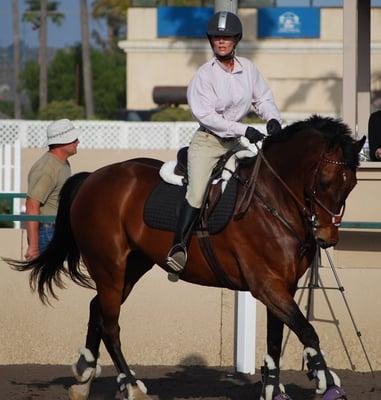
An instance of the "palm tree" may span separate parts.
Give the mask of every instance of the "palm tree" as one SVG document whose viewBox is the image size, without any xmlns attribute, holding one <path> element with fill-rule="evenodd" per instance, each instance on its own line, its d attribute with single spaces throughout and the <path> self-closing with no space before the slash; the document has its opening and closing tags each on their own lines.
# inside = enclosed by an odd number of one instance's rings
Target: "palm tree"
<svg viewBox="0 0 381 400">
<path fill-rule="evenodd" d="M 92 71 L 90 50 L 89 33 L 89 22 L 87 6 L 87 0 L 80 0 L 81 31 L 82 45 L 82 55 L 83 71 L 84 87 L 85 101 L 86 117 L 89 118 L 94 117 L 93 87 L 92 89 Z"/>
<path fill-rule="evenodd" d="M 59 1 L 37 0 L 26 0 L 28 7 L 27 11 L 23 14 L 23 20 L 30 22 L 35 30 L 39 29 L 39 65 L 40 69 L 39 82 L 39 108 L 40 110 L 47 105 L 48 97 L 47 80 L 48 82 L 47 69 L 47 19 L 50 18 L 56 25 L 61 25 L 64 15 L 57 11 L 59 5 Z"/>
<path fill-rule="evenodd" d="M 39 108 L 40 110 L 46 107 L 47 103 L 48 96 L 47 81 L 48 78 L 47 73 L 47 0 L 41 0 L 40 18 L 39 39 L 39 64 L 40 68 L 39 77 Z"/>
<path fill-rule="evenodd" d="M 17 120 L 21 118 L 21 112 L 20 89 L 20 40 L 19 17 L 19 13 L 18 0 L 12 0 L 12 8 L 13 30 L 13 50 L 14 72 L 14 116 Z"/>
<path fill-rule="evenodd" d="M 117 41 L 120 37 L 121 32 L 125 28 L 126 24 L 127 10 L 130 4 L 130 0 L 94 0 L 92 4 L 93 9 L 92 14 L 95 19 L 105 19 L 107 24 L 108 34 L 107 47 L 110 51 L 117 47 Z"/>
</svg>

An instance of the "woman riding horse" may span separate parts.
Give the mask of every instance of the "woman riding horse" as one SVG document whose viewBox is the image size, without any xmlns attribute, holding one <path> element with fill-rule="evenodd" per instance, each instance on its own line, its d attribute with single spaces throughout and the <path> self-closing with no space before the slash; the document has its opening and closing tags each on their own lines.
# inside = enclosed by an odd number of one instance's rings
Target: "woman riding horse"
<svg viewBox="0 0 381 400">
<path fill-rule="evenodd" d="M 219 264 L 228 278 L 232 289 L 248 291 L 267 307 L 267 351 L 262 372 L 262 400 L 289 400 L 279 380 L 279 366 L 284 323 L 295 333 L 303 345 L 310 378 L 315 380 L 317 393 L 323 394 L 325 400 L 346 399 L 339 379 L 328 367 L 320 348 L 319 337 L 294 300 L 297 283 L 309 266 L 314 256 L 317 242 L 322 247 L 334 246 L 338 240 L 338 233 L 346 198 L 355 185 L 359 154 L 366 138 L 355 142 L 345 124 L 328 118 L 313 117 L 286 127 L 281 134 L 269 136 L 264 142 L 262 162 L 254 190 L 249 183 L 256 169 L 254 163 L 242 164 L 236 174 L 239 183 L 238 198 L 246 198 L 248 206 L 243 212 L 237 209 L 241 202 L 237 200 L 235 213 L 240 218 L 232 218 L 223 231 L 211 237 L 212 247 Z M 21 271 L 30 270 L 31 288 L 36 288 L 42 300 L 46 301 L 47 294 L 54 294 L 53 285 L 62 286 L 62 273 L 83 286 L 93 286 L 91 280 L 82 270 L 80 264 L 81 257 L 98 292 L 91 302 L 86 344 L 74 368 L 79 383 L 70 388 L 70 399 L 87 399 L 92 381 L 98 373 L 97 360 L 102 339 L 119 374 L 117 378 L 121 399 L 150 400 L 143 387 L 130 370 L 121 350 L 119 320 L 120 308 L 140 278 L 156 264 L 167 270 L 166 251 L 173 239 L 173 233 L 148 227 L 143 218 L 145 201 L 160 182 L 159 169 L 163 163 L 157 160 L 140 158 L 110 165 L 93 172 L 74 175 L 65 184 L 61 193 L 54 236 L 47 249 L 35 260 L 28 262 L 8 261 Z M 191 237 L 187 267 L 181 276 L 182 280 L 207 286 L 226 287 L 211 268 L 196 238 Z"/>
<path fill-rule="evenodd" d="M 242 23 L 235 14 L 228 12 L 218 12 L 210 19 L 207 29 L 207 35 L 215 56 L 199 69 L 188 86 L 187 99 L 193 115 L 200 125 L 190 144 L 188 152 L 188 183 L 186 195 L 180 210 L 173 244 L 167 256 L 167 264 L 173 273 L 169 275 L 170 280 L 176 281 L 183 270 L 187 259 L 187 241 L 191 229 L 199 214 L 207 184 L 214 168 L 221 156 L 230 151 L 236 151 L 243 147 L 238 139 L 241 136 L 246 136 L 250 142 L 255 143 L 263 139 L 264 135 L 256 129 L 241 122 L 253 106 L 259 116 L 268 121 L 267 131 L 270 135 L 281 132 L 279 111 L 274 102 L 271 91 L 255 65 L 247 59 L 235 56 L 235 49 L 242 37 Z"/>
</svg>

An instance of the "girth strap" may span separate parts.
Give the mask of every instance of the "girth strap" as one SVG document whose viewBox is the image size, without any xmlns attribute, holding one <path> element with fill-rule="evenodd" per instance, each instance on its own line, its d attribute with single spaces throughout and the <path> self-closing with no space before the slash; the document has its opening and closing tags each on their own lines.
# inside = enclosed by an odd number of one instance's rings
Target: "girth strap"
<svg viewBox="0 0 381 400">
<path fill-rule="evenodd" d="M 218 261 L 214 253 L 213 249 L 211 245 L 210 238 L 208 231 L 206 229 L 204 230 L 197 231 L 197 236 L 199 240 L 200 246 L 206 260 L 211 269 L 222 286 L 231 289 L 235 289 L 234 285 L 225 271 Z"/>
</svg>

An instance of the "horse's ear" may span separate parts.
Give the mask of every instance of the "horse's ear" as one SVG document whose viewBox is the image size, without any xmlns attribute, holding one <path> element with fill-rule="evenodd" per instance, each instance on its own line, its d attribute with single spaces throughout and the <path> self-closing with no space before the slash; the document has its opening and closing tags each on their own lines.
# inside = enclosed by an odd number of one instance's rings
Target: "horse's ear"
<svg viewBox="0 0 381 400">
<path fill-rule="evenodd" d="M 355 142 L 354 145 L 355 148 L 357 153 L 359 153 L 361 150 L 366 140 L 366 136 L 364 135 L 361 139 Z"/>
</svg>

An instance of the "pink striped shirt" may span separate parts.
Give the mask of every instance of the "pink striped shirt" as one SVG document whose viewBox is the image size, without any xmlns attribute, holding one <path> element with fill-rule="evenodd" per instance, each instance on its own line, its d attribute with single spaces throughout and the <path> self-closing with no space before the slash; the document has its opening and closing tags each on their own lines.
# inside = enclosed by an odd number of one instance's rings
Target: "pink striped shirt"
<svg viewBox="0 0 381 400">
<path fill-rule="evenodd" d="M 214 56 L 212 59 L 200 67 L 189 84 L 187 92 L 188 103 L 195 118 L 200 124 L 223 138 L 239 136 L 244 135 L 248 125 L 239 122 L 253 109 L 263 120 L 275 119 L 281 121 L 280 113 L 274 101 L 271 90 L 255 65 L 246 58 L 235 57 L 234 68 L 232 72 L 228 71 Z"/>
</svg>

